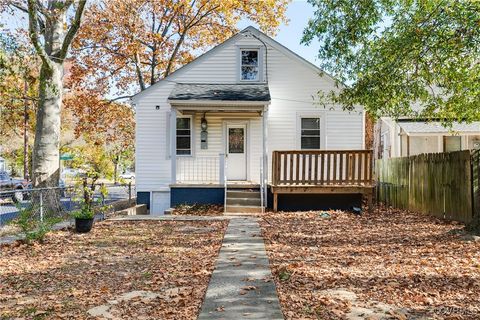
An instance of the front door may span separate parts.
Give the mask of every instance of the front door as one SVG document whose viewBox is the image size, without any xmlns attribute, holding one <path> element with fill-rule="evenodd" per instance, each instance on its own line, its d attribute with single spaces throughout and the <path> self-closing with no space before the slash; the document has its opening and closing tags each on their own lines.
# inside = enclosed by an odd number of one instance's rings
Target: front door
<svg viewBox="0 0 480 320">
<path fill-rule="evenodd" d="M 246 132 L 247 128 L 246 124 L 227 124 L 227 137 L 226 142 L 227 161 L 227 180 L 247 180 L 247 148 L 246 139 L 247 135 Z"/>
</svg>

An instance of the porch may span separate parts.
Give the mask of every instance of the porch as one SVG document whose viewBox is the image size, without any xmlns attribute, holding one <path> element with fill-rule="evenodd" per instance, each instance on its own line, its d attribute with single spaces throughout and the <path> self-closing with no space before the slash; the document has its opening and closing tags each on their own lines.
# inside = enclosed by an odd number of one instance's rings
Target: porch
<svg viewBox="0 0 480 320">
<path fill-rule="evenodd" d="M 173 156 L 170 158 L 172 176 L 170 185 L 172 206 L 193 198 L 200 201 L 207 201 L 226 206 L 231 201 L 227 201 L 228 189 L 257 189 L 261 198 L 260 208 L 264 208 L 265 185 L 267 153 L 267 122 L 270 99 L 267 85 L 237 84 L 177 84 L 168 99 L 171 106 L 170 122 L 170 151 Z M 201 200 L 196 196 L 201 194 Z"/>
</svg>

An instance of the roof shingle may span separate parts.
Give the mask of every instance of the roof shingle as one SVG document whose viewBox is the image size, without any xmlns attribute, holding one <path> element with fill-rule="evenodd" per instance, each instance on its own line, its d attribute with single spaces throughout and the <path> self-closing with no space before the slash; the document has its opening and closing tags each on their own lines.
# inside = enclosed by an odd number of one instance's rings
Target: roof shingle
<svg viewBox="0 0 480 320">
<path fill-rule="evenodd" d="M 267 84 L 204 84 L 183 83 L 179 84 L 176 84 L 171 93 L 168 99 L 171 100 L 202 100 L 225 101 L 270 101 L 270 96 L 269 89 Z"/>
</svg>

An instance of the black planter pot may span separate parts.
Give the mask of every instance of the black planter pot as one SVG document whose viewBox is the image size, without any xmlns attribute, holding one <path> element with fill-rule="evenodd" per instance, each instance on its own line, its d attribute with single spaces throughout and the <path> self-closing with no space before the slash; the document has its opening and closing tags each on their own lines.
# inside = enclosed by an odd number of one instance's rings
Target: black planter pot
<svg viewBox="0 0 480 320">
<path fill-rule="evenodd" d="M 75 218 L 75 229 L 77 233 L 87 233 L 91 231 L 93 224 L 94 219 L 92 218 L 89 219 Z"/>
</svg>

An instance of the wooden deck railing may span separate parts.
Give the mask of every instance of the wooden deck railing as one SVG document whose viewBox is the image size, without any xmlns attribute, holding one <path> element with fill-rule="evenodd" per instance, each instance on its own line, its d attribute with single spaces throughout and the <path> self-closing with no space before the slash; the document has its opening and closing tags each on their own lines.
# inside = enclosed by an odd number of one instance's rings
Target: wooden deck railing
<svg viewBox="0 0 480 320">
<path fill-rule="evenodd" d="M 294 151 L 273 151 L 272 180 L 273 186 L 282 186 L 309 185 L 320 186 L 324 185 L 333 186 L 337 185 L 364 186 L 373 184 L 373 175 L 372 170 L 373 154 L 372 150 L 315 150 L 311 151 L 303 150 L 298 150 Z"/>
</svg>

